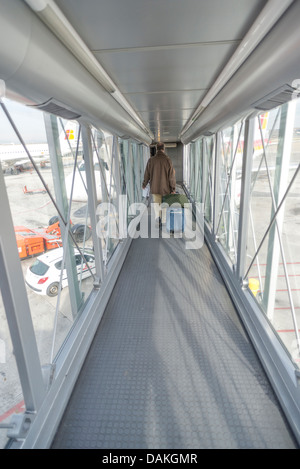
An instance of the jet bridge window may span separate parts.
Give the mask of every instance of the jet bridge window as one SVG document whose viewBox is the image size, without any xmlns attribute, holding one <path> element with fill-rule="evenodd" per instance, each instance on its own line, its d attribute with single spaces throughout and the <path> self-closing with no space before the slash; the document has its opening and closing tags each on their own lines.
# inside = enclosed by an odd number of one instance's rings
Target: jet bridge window
<svg viewBox="0 0 300 469">
<path fill-rule="evenodd" d="M 267 113 L 261 114 L 256 118 L 256 137 L 254 141 L 249 212 L 250 220 L 248 238 L 246 275 L 249 281 L 251 289 L 262 310 L 272 325 L 295 364 L 300 365 L 300 247 L 300 213 L 299 209 L 300 195 L 300 176 L 299 172 L 300 158 L 300 141 L 298 131 L 300 124 L 300 100 L 294 100 Z"/>
</svg>

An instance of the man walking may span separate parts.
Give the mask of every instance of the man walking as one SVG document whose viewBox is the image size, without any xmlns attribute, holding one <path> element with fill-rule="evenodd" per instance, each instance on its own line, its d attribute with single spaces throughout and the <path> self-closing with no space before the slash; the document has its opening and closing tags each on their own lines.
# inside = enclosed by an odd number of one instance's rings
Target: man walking
<svg viewBox="0 0 300 469">
<path fill-rule="evenodd" d="M 150 191 L 153 198 L 156 223 L 158 225 L 161 217 L 161 209 L 162 197 L 171 193 L 175 193 L 176 185 L 175 171 L 171 160 L 165 152 L 165 147 L 163 143 L 159 142 L 157 145 L 157 151 L 155 155 L 148 160 L 145 171 L 143 184 L 142 186 L 144 190 L 150 180 Z M 163 210 L 161 223 L 165 223 L 166 219 L 166 210 Z"/>
</svg>

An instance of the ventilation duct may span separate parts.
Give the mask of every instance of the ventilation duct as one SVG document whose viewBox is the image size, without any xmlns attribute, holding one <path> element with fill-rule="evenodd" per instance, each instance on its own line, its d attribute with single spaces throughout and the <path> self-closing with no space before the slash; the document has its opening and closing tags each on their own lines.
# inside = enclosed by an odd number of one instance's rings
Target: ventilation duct
<svg viewBox="0 0 300 469">
<path fill-rule="evenodd" d="M 45 103 L 35 106 L 33 106 L 45 112 L 53 114 L 67 120 L 72 120 L 77 119 L 81 117 L 81 115 L 69 109 L 68 109 L 53 99 L 51 99 Z"/>
<path fill-rule="evenodd" d="M 287 84 L 270 94 L 253 104 L 253 107 L 258 110 L 268 111 L 290 101 L 293 97 L 294 92 L 295 94 L 295 89 Z"/>
</svg>

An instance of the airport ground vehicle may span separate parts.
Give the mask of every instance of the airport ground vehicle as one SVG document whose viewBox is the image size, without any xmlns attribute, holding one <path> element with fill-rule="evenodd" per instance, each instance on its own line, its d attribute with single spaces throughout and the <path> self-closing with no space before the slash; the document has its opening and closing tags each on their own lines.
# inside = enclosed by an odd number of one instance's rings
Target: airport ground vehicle
<svg viewBox="0 0 300 469">
<path fill-rule="evenodd" d="M 63 258 L 63 248 L 59 248 L 39 256 L 35 261 L 28 269 L 26 275 L 26 283 L 32 290 L 38 294 L 53 297 L 58 294 L 60 281 Z M 78 250 L 75 250 L 75 263 L 77 271 L 78 279 L 84 279 L 90 276 L 95 270 L 95 258 L 92 250 L 84 250 L 85 263 Z M 67 270 L 64 268 L 62 276 L 62 288 L 68 286 Z M 87 262 L 89 266 L 88 269 Z"/>
<path fill-rule="evenodd" d="M 39 229 L 30 229 L 24 226 L 19 226 L 15 227 L 15 231 L 19 255 L 20 259 L 24 259 L 32 256 L 41 254 L 45 252 L 62 246 L 61 232 L 59 224 L 58 217 L 52 217 L 49 221 L 48 227 Z M 80 224 L 73 224 L 71 228 L 75 241 L 80 243 L 84 238 L 84 233 L 86 240 L 90 238 L 91 234 L 90 228 Z"/>
</svg>

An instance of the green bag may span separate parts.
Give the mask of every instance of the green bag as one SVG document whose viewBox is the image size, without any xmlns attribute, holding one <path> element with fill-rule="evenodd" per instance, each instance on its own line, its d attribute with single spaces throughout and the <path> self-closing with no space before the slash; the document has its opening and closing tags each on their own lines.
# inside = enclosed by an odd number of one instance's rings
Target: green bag
<svg viewBox="0 0 300 469">
<path fill-rule="evenodd" d="M 184 204 L 190 203 L 186 195 L 182 194 L 174 193 L 176 194 L 171 194 L 163 196 L 162 201 L 162 203 L 167 203 L 169 206 L 176 203 L 181 205 L 181 207 L 184 207 Z"/>
</svg>

